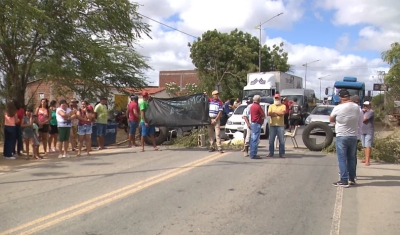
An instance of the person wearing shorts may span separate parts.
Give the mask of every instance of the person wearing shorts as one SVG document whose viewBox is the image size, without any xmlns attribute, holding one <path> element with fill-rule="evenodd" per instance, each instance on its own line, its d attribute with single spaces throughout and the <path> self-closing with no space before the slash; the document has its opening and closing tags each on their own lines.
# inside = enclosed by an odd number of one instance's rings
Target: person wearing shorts
<svg viewBox="0 0 400 235">
<path fill-rule="evenodd" d="M 99 147 L 98 150 L 104 149 L 105 147 L 104 145 L 106 132 L 107 128 L 107 121 L 108 117 L 107 112 L 107 105 L 106 107 L 107 99 L 105 98 L 101 98 L 99 103 L 96 105 L 94 110 L 96 118 L 97 138 L 97 142 Z"/>
<path fill-rule="evenodd" d="M 76 113 L 71 110 L 68 106 L 66 100 L 62 100 L 59 102 L 60 106 L 56 111 L 56 115 L 59 135 L 58 136 L 58 142 L 59 154 L 58 158 L 61 158 L 70 157 L 68 153 L 68 147 L 70 139 L 70 135 L 72 124 L 72 120 L 76 117 Z"/>
<path fill-rule="evenodd" d="M 289 122 L 290 126 L 289 128 L 289 132 L 291 132 L 292 128 L 295 128 L 300 125 L 300 121 L 302 117 L 301 107 L 297 102 L 298 99 L 295 97 L 293 100 L 292 104 L 289 107 Z"/>
<path fill-rule="evenodd" d="M 364 111 L 363 120 L 363 124 L 361 130 L 361 139 L 362 145 L 364 148 L 365 155 L 365 159 L 363 161 L 367 167 L 368 166 L 370 165 L 371 151 L 373 143 L 374 137 L 374 112 L 371 108 L 371 104 L 368 100 L 363 103 L 364 104 L 363 113 Z"/>
<path fill-rule="evenodd" d="M 42 143 L 44 151 L 44 155 L 48 154 L 47 153 L 48 141 L 48 135 L 50 127 L 49 126 L 50 117 L 49 112 L 48 100 L 46 98 L 42 98 L 44 99 L 41 99 L 39 107 L 36 110 L 34 114 L 38 116 L 40 140 Z"/>
<path fill-rule="evenodd" d="M 128 146 L 131 147 L 136 147 L 135 139 L 136 131 L 138 124 L 140 120 L 140 113 L 138 105 L 138 96 L 134 95 L 131 96 L 131 101 L 128 106 L 127 109 L 126 114 L 128 118 L 129 122 L 129 133 Z"/>
<path fill-rule="evenodd" d="M 158 151 L 159 149 L 156 144 L 154 134 L 155 136 L 155 127 L 148 124 L 147 119 L 146 121 L 145 113 L 149 106 L 149 94 L 145 91 L 142 92 L 143 101 L 139 104 L 141 115 L 140 126 L 141 124 L 141 145 L 142 147 L 141 152 L 144 152 L 144 140 L 145 136 L 149 136 L 153 144 L 154 150 Z"/>
<path fill-rule="evenodd" d="M 84 139 L 86 142 L 86 149 L 87 155 L 90 155 L 91 147 L 92 122 L 93 120 L 94 111 L 92 107 L 88 105 L 87 101 L 82 101 L 81 103 L 81 107 L 78 111 L 76 116 L 78 121 L 78 131 L 77 133 L 79 142 L 78 147 L 78 151 L 77 156 L 80 156 Z"/>
<path fill-rule="evenodd" d="M 49 125 L 50 123 L 49 139 L 48 144 L 50 154 L 52 152 L 58 152 L 57 146 L 58 134 L 57 120 L 56 117 L 57 101 L 53 100 L 50 103 L 50 108 L 49 106 L 50 114 L 50 120 Z M 51 146 L 53 143 L 53 149 L 52 146 Z"/>
</svg>

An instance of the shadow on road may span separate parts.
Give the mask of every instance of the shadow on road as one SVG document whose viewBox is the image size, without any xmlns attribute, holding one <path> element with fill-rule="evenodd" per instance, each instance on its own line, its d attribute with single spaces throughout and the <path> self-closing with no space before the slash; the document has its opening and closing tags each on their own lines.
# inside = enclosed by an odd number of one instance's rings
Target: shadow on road
<svg viewBox="0 0 400 235">
<path fill-rule="evenodd" d="M 361 182 L 359 183 L 361 184 L 357 184 L 358 187 L 379 186 L 377 187 L 387 187 L 400 186 L 400 176 L 384 175 L 382 176 L 357 176 L 357 181 Z M 364 180 L 372 181 L 374 182 L 362 183 L 362 181 L 366 181 Z"/>
</svg>

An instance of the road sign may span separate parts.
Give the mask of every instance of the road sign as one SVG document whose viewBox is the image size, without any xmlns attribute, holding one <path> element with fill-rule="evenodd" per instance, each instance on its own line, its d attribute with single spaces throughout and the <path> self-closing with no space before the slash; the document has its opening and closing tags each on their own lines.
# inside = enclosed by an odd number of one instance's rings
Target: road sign
<svg viewBox="0 0 400 235">
<path fill-rule="evenodd" d="M 373 91 L 388 91 L 388 88 L 386 84 L 373 84 Z"/>
</svg>

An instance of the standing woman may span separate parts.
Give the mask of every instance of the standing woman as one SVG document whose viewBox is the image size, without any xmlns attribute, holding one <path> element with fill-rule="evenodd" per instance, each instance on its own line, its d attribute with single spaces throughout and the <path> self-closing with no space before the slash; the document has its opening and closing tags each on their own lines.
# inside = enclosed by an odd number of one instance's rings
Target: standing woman
<svg viewBox="0 0 400 235">
<path fill-rule="evenodd" d="M 17 136 L 16 125 L 20 121 L 17 116 L 17 110 L 14 104 L 14 102 L 10 101 L 6 103 L 6 108 L 4 116 L 5 123 L 4 124 L 4 139 L 5 137 L 3 152 L 3 156 L 7 159 L 16 159 L 12 154 L 14 150 Z"/>
<path fill-rule="evenodd" d="M 49 126 L 50 117 L 49 112 L 48 101 L 46 98 L 42 98 L 38 108 L 36 109 L 35 113 L 38 117 L 39 125 L 39 136 L 43 145 L 44 153 L 45 156 L 47 154 L 48 136 L 50 127 Z"/>
<path fill-rule="evenodd" d="M 50 123 L 49 139 L 48 144 L 50 154 L 52 152 L 58 152 L 57 146 L 58 134 L 57 120 L 56 117 L 57 101 L 53 100 L 50 103 L 49 112 L 50 110 L 50 120 L 49 125 Z M 53 143 L 53 149 L 51 146 Z"/>
<path fill-rule="evenodd" d="M 91 147 L 92 121 L 93 123 L 94 117 L 94 111 L 92 107 L 85 101 L 81 101 L 81 107 L 77 113 L 76 119 L 79 120 L 78 128 L 79 142 L 78 148 L 78 152 L 77 156 L 80 156 L 84 139 L 86 142 L 86 149 L 87 155 L 90 155 Z"/>
<path fill-rule="evenodd" d="M 15 151 L 15 146 L 13 153 L 14 153 L 18 156 L 22 154 L 21 153 L 23 150 L 23 145 L 22 130 L 21 126 L 22 124 L 23 118 L 25 115 L 25 110 L 23 109 L 18 101 L 19 100 L 14 99 L 13 102 L 16 108 L 17 112 L 16 111 L 17 116 L 20 121 L 17 123 L 16 124 L 16 142 L 17 151 Z"/>
</svg>

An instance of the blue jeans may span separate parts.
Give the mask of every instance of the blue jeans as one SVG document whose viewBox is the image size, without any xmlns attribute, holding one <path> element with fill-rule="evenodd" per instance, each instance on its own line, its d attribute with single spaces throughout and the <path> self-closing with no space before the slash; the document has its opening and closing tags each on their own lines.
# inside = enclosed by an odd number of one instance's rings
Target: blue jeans
<svg viewBox="0 0 400 235">
<path fill-rule="evenodd" d="M 278 136 L 279 144 L 279 156 L 285 155 L 285 151 L 284 134 L 284 126 L 270 126 L 269 129 L 269 154 L 272 158 L 274 156 L 275 146 L 275 140 L 276 136 Z"/>
<path fill-rule="evenodd" d="M 250 152 L 249 157 L 252 158 L 256 157 L 258 149 L 258 141 L 260 136 L 261 128 L 261 124 L 257 123 L 251 123 L 250 127 L 251 131 L 250 144 Z"/>
<path fill-rule="evenodd" d="M 17 138 L 17 131 L 16 126 L 4 126 L 4 137 L 3 156 L 6 157 L 12 157 L 13 155 L 13 151 L 14 151 Z"/>
<path fill-rule="evenodd" d="M 138 128 L 138 123 L 139 122 L 130 120 L 129 123 L 129 135 L 135 135 L 136 131 L 137 126 Z"/>
<path fill-rule="evenodd" d="M 97 133 L 98 138 L 100 136 L 105 136 L 107 131 L 107 124 L 96 123 Z"/>
<path fill-rule="evenodd" d="M 14 149 L 14 153 L 22 154 L 21 153 L 23 150 L 22 133 L 22 129 L 20 125 L 16 125 L 16 129 L 17 137 L 16 135 L 17 147 L 17 151 L 15 152 L 15 147 Z"/>
<path fill-rule="evenodd" d="M 348 181 L 349 180 L 354 181 L 356 172 L 356 156 L 355 156 L 357 145 L 357 136 L 337 136 L 336 139 L 336 149 L 340 174 L 341 181 L 347 183 Z"/>
</svg>

